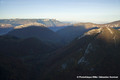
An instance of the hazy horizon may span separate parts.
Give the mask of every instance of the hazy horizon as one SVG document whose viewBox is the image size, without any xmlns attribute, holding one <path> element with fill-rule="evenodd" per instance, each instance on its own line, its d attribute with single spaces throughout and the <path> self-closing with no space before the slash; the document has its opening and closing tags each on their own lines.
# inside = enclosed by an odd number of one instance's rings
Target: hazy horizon
<svg viewBox="0 0 120 80">
<path fill-rule="evenodd" d="M 55 0 L 11 0 L 13 1 L 7 0 L 0 0 L 0 6 L 1 12 L 0 19 L 14 19 L 18 18 L 23 19 L 56 19 L 60 21 L 73 22 L 85 22 L 100 23 L 100 24 L 104 23 L 108 23 L 114 21 L 120 20 L 120 4 L 119 6 L 120 0 L 59 0 L 61 1 Z"/>
</svg>

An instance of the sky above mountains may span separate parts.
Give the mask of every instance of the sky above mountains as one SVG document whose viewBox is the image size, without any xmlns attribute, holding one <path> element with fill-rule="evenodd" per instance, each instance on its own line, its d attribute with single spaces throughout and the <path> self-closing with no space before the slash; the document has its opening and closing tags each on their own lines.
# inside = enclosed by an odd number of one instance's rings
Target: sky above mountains
<svg viewBox="0 0 120 80">
<path fill-rule="evenodd" d="M 118 20 L 120 19 L 120 0 L 0 0 L 0 13 L 1 11 L 0 19 L 18 18 L 51 18 L 63 21 L 83 22 L 91 22 L 102 23 L 109 22 L 113 21 Z"/>
</svg>

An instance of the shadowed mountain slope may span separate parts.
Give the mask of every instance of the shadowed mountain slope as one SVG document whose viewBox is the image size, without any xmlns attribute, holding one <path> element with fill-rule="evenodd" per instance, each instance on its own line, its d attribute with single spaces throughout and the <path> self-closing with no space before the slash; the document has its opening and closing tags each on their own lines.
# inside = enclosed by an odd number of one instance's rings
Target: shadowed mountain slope
<svg viewBox="0 0 120 80">
<path fill-rule="evenodd" d="M 33 37 L 37 38 L 46 43 L 58 44 L 62 44 L 60 45 L 64 44 L 64 43 L 61 36 L 60 36 L 51 30 L 43 26 L 30 26 L 26 27 L 15 29 L 9 32 L 7 35 L 15 36 L 21 38 L 29 38 Z"/>
<path fill-rule="evenodd" d="M 96 29 L 98 27 L 91 27 L 89 28 L 83 25 L 81 25 L 75 24 L 77 25 L 69 26 L 56 32 L 58 33 L 58 34 L 62 36 L 65 40 L 65 41 L 69 43 L 70 42 L 76 38 L 76 37 L 80 36 L 86 32 L 92 29 Z"/>
<path fill-rule="evenodd" d="M 120 21 L 116 21 L 109 23 L 105 24 L 101 24 L 87 23 L 76 23 L 70 26 L 69 26 L 57 31 L 58 34 L 62 36 L 65 40 L 66 41 L 69 43 L 70 42 L 76 38 L 76 37 L 80 36 L 86 32 L 90 30 L 95 29 L 102 27 L 111 27 L 115 29 L 120 29 Z"/>
<path fill-rule="evenodd" d="M 44 54 L 49 52 L 55 49 L 55 47 L 48 44 L 43 43 L 43 42 L 38 39 L 34 38 L 20 39 L 15 37 L 9 36 L 0 36 L 0 46 L 1 44 L 0 49 L 0 54 L 3 55 L 14 56 L 19 57 L 23 56 L 36 55 Z"/>
<path fill-rule="evenodd" d="M 51 79 L 56 80 L 54 79 L 62 80 L 60 79 L 64 80 L 67 79 L 72 80 L 76 80 L 76 76 L 79 75 L 115 75 L 120 75 L 119 71 L 120 69 L 120 63 L 119 65 L 120 57 L 120 31 L 114 29 L 109 27 L 101 27 L 103 28 L 95 29 L 91 30 L 86 33 L 83 35 L 75 39 L 71 44 L 56 52 L 49 56 L 49 60 L 47 65 L 52 65 L 52 67 L 45 71 L 47 71 L 45 74 L 45 75 L 48 74 L 48 79 Z M 62 77 L 58 79 L 59 76 L 61 76 Z M 52 74 L 54 75 L 49 75 Z"/>
</svg>

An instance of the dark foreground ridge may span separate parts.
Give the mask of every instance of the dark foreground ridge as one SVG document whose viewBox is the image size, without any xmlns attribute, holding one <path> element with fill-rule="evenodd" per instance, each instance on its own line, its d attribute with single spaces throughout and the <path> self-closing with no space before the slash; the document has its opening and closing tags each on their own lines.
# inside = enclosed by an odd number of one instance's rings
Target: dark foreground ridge
<svg viewBox="0 0 120 80">
<path fill-rule="evenodd" d="M 99 75 L 108 76 L 112 75 L 116 76 L 120 75 L 120 47 L 120 31 L 117 30 L 110 27 L 99 27 L 101 28 L 97 28 L 91 29 L 81 35 L 77 37 L 69 44 L 63 47 L 59 47 L 59 48 L 54 45 L 50 44 L 50 42 L 45 41 L 40 38 L 32 37 L 25 37 L 23 38 L 19 37 L 21 33 L 24 37 L 24 34 L 20 32 L 18 36 L 16 33 L 13 35 L 17 35 L 16 37 L 12 35 L 8 35 L 0 36 L 0 80 L 76 80 L 77 75 L 78 76 L 91 75 L 96 75 L 101 76 Z M 22 29 L 26 35 L 30 36 L 30 30 L 32 33 L 33 29 L 35 34 L 42 34 L 46 32 L 46 30 L 53 34 L 55 33 L 44 27 L 37 27 L 33 26 L 31 27 L 22 28 Z M 13 30 L 12 32 L 9 32 L 9 34 L 13 34 Z M 39 30 L 38 32 L 34 30 Z M 43 33 L 40 32 L 43 30 Z M 21 29 L 17 29 L 20 30 L 22 30 Z M 27 30 L 29 31 L 24 31 Z"/>
</svg>

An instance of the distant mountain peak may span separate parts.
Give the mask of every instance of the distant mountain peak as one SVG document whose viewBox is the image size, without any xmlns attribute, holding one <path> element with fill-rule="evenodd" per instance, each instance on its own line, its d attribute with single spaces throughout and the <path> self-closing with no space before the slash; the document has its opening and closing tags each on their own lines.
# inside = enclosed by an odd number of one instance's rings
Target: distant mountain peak
<svg viewBox="0 0 120 80">
<path fill-rule="evenodd" d="M 30 24 L 19 25 L 21 26 L 17 26 L 13 29 L 19 29 L 32 26 L 40 26 L 45 27 L 45 25 L 40 23 L 28 23 Z"/>
<path fill-rule="evenodd" d="M 9 28 L 14 27 L 10 24 L 0 24 L 0 28 Z"/>
<path fill-rule="evenodd" d="M 73 24 L 74 27 L 81 26 L 83 26 L 87 29 L 95 27 L 97 27 L 97 25 L 93 23 L 87 22 L 89 23 L 79 23 Z"/>
</svg>

